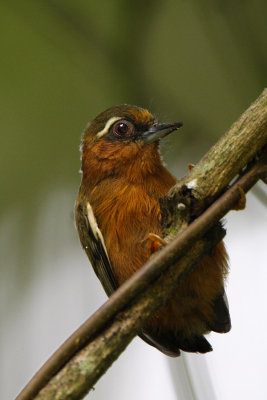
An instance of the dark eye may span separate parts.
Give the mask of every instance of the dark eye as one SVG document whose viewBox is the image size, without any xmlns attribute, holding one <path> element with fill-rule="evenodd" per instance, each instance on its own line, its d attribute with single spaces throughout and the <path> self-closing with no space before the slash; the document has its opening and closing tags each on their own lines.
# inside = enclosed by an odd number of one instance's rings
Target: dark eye
<svg viewBox="0 0 267 400">
<path fill-rule="evenodd" d="M 124 120 L 118 120 L 113 126 L 113 132 L 116 136 L 121 137 L 129 137 L 133 134 L 134 130 L 134 126 L 130 121 Z"/>
</svg>

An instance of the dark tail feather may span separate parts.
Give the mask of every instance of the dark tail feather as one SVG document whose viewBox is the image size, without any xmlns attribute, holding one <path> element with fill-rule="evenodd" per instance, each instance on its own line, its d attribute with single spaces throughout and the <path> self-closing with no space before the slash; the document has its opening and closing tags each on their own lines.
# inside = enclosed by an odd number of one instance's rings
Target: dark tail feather
<svg viewBox="0 0 267 400">
<path fill-rule="evenodd" d="M 169 332 L 156 332 L 145 328 L 139 336 L 147 343 L 169 356 L 176 357 L 180 355 L 180 351 L 204 353 L 212 351 L 212 348 L 209 342 L 201 335 L 197 335 L 186 337 L 182 334 Z M 227 333 L 231 328 L 231 323 L 228 306 L 227 298 L 225 292 L 223 292 L 215 299 L 213 303 L 214 317 L 211 323 L 207 326 L 207 330 L 211 330 L 220 333 Z"/>
<path fill-rule="evenodd" d="M 151 335 L 144 331 L 142 331 L 139 335 L 140 338 L 150 345 L 156 348 L 166 355 L 172 357 L 177 357 L 180 355 L 180 351 L 178 346 L 174 342 L 169 340 L 169 337 L 168 337 L 164 335 L 157 335 L 153 334 Z"/>
<path fill-rule="evenodd" d="M 204 336 L 200 335 L 196 335 L 185 339 L 182 339 L 179 344 L 180 349 L 187 352 L 193 352 L 204 353 L 212 351 L 212 347 L 208 341 L 206 340 Z"/>
<path fill-rule="evenodd" d="M 209 326 L 210 330 L 220 333 L 225 333 L 231 330 L 231 321 L 229 311 L 228 301 L 225 292 L 224 292 L 221 294 L 215 299 L 213 307 L 214 312 L 214 316 L 215 316 L 212 322 Z"/>
<path fill-rule="evenodd" d="M 201 335 L 197 335 L 186 338 L 181 335 L 177 334 L 175 335 L 169 332 L 167 334 L 159 333 L 148 333 L 147 331 L 143 331 L 139 336 L 147 343 L 156 348 L 165 354 L 172 357 L 176 357 L 180 355 L 180 350 L 188 352 L 193 352 L 204 353 L 212 351 L 212 348 L 209 342 Z"/>
</svg>

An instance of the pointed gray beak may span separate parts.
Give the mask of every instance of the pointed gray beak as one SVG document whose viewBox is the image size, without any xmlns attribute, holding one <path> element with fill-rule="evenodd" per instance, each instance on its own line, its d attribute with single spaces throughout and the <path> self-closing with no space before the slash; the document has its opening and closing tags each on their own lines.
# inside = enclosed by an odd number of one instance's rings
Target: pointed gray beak
<svg viewBox="0 0 267 400">
<path fill-rule="evenodd" d="M 147 144 L 151 143 L 160 139 L 164 137 L 183 126 L 183 122 L 175 122 L 171 123 L 158 123 L 154 125 L 153 125 L 145 132 L 141 135 L 141 137 L 144 143 Z"/>
</svg>

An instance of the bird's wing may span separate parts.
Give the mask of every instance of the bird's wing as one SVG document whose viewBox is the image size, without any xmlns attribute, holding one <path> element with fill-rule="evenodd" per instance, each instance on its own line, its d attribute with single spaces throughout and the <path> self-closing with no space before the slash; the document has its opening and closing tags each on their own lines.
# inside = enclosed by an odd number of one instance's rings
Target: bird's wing
<svg viewBox="0 0 267 400">
<path fill-rule="evenodd" d="M 109 296 L 116 290 L 118 286 L 115 279 L 105 245 L 103 236 L 99 228 L 92 208 L 89 202 L 84 203 L 79 203 L 76 209 L 76 221 L 82 246 L 86 253 L 97 276 L 101 282 L 106 294 Z"/>
</svg>

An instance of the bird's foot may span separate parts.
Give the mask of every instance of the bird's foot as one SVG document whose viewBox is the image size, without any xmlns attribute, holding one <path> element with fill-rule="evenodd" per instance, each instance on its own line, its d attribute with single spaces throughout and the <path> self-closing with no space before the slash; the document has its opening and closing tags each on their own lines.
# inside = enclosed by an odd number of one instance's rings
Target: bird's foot
<svg viewBox="0 0 267 400">
<path fill-rule="evenodd" d="M 235 205 L 234 205 L 232 209 L 237 211 L 245 209 L 246 205 L 246 198 L 244 190 L 239 186 L 238 187 L 239 192 L 240 196 L 239 199 Z"/>
<path fill-rule="evenodd" d="M 147 237 L 149 250 L 151 254 L 152 254 L 157 251 L 160 247 L 164 246 L 168 243 L 166 241 L 156 234 L 150 233 L 149 233 Z"/>
</svg>

